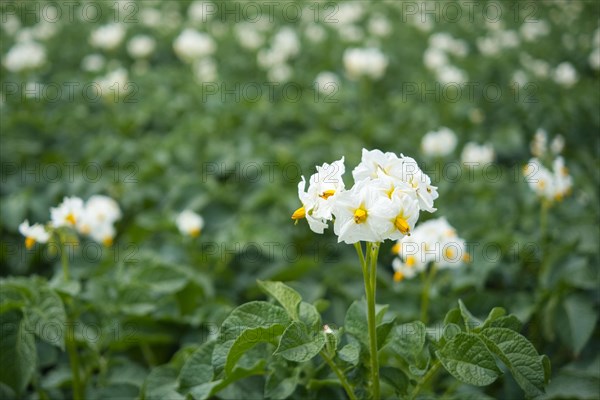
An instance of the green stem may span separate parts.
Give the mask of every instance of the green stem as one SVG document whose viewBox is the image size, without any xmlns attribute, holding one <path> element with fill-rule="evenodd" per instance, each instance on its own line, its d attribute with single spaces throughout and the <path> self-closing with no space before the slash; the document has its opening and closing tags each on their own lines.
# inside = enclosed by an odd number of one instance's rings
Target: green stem
<svg viewBox="0 0 600 400">
<path fill-rule="evenodd" d="M 542 202 L 540 212 L 540 248 L 541 252 L 540 267 L 538 278 L 541 287 L 545 287 L 545 280 L 547 272 L 546 251 L 547 246 L 546 245 L 547 228 L 548 214 L 550 203 L 545 198 Z"/>
<path fill-rule="evenodd" d="M 320 354 L 326 362 L 334 372 L 351 400 L 358 400 L 352 388 L 346 378 L 344 374 L 330 357 L 326 353 L 323 349 Z"/>
<path fill-rule="evenodd" d="M 61 260 L 63 276 L 66 283 L 70 279 L 69 270 L 68 256 L 66 253 L 66 247 L 63 243 L 62 247 Z"/>
<path fill-rule="evenodd" d="M 423 323 L 426 324 L 428 323 L 428 308 L 430 293 L 431 284 L 435 275 L 437 271 L 435 264 L 433 264 L 430 269 L 426 276 L 421 295 L 421 316 L 420 318 Z"/>
<path fill-rule="evenodd" d="M 374 400 L 378 400 L 380 396 L 379 374 L 378 351 L 377 345 L 376 322 L 375 304 L 376 296 L 376 280 L 377 260 L 379 248 L 379 243 L 369 243 L 367 260 L 370 264 L 370 268 L 365 268 L 365 287 L 367 303 L 367 310 L 370 354 L 371 368 L 371 372 L 372 396 Z"/>
<path fill-rule="evenodd" d="M 415 399 L 421 390 L 429 381 L 436 373 L 441 365 L 440 361 L 436 360 L 433 364 L 432 366 L 426 374 L 417 385 L 411 393 L 409 397 L 410 400 Z"/>
<path fill-rule="evenodd" d="M 67 332 L 66 339 L 66 344 L 72 375 L 72 380 L 73 400 L 81 400 L 83 397 L 81 392 L 81 388 L 79 370 L 79 360 L 76 346 L 73 320 L 69 319 L 68 327 L 73 327 L 73 332 Z"/>
</svg>

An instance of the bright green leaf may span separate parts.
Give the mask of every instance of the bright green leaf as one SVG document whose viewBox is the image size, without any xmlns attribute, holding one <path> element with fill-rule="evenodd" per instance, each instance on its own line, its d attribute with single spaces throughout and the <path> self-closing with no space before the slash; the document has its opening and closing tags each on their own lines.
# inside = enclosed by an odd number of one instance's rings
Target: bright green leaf
<svg viewBox="0 0 600 400">
<path fill-rule="evenodd" d="M 299 293 L 290 287 L 281 282 L 265 281 L 256 280 L 262 291 L 271 296 L 280 303 L 282 307 L 286 310 L 289 316 L 294 320 L 299 320 L 299 315 L 298 308 L 302 299 Z"/>
<path fill-rule="evenodd" d="M 0 345 L 0 382 L 10 387 L 18 394 L 22 393 L 25 388 L 31 379 L 36 366 L 36 352 L 34 336 L 31 332 L 26 329 L 26 323 L 22 312 L 18 310 L 12 310 L 7 312 L 0 314 L 0 326 L 1 330 Z"/>
<path fill-rule="evenodd" d="M 289 325 L 281 337 L 279 345 L 275 353 L 290 361 L 299 362 L 304 362 L 308 361 L 317 355 L 325 345 L 325 334 L 321 331 L 308 331 L 303 324 L 295 322 Z"/>
</svg>

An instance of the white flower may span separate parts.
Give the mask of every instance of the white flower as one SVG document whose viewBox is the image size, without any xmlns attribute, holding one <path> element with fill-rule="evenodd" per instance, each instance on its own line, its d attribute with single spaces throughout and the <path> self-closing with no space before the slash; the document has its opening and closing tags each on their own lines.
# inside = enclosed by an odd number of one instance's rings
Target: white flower
<svg viewBox="0 0 600 400">
<path fill-rule="evenodd" d="M 371 34 L 380 37 L 384 37 L 389 35 L 392 31 L 392 27 L 388 19 L 382 14 L 375 14 L 369 19 L 368 24 L 368 29 Z"/>
<path fill-rule="evenodd" d="M 340 80 L 336 74 L 328 71 L 324 71 L 319 73 L 315 79 L 315 86 L 318 91 L 326 95 L 330 95 L 335 94 L 339 90 L 340 84 Z"/>
<path fill-rule="evenodd" d="M 129 54 L 134 58 L 146 58 L 154 52 L 156 45 L 156 41 L 151 37 L 147 35 L 137 35 L 130 39 L 127 45 L 127 49 Z"/>
<path fill-rule="evenodd" d="M 288 65 L 284 63 L 280 63 L 282 64 L 277 64 L 273 66 L 267 71 L 267 75 L 270 81 L 275 82 L 285 82 L 290 80 L 293 74 L 293 69 Z"/>
<path fill-rule="evenodd" d="M 325 39 L 327 35 L 327 31 L 320 25 L 315 23 L 309 23 L 306 27 L 304 33 L 309 40 L 314 43 L 321 43 Z"/>
<path fill-rule="evenodd" d="M 194 66 L 194 70 L 195 76 L 197 81 L 201 83 L 206 82 L 214 82 L 217 78 L 217 66 L 215 61 L 210 57 L 200 59 Z"/>
<path fill-rule="evenodd" d="M 323 328 L 323 332 L 326 334 L 334 334 L 334 332 L 328 325 L 324 325 Z"/>
<path fill-rule="evenodd" d="M 429 156 L 446 156 L 453 152 L 457 143 L 457 138 L 454 132 L 448 128 L 442 127 L 437 131 L 431 131 L 424 135 L 421 142 L 421 148 L 424 153 Z"/>
<path fill-rule="evenodd" d="M 565 140 L 563 136 L 561 135 L 556 135 L 552 141 L 551 140 L 550 148 L 553 154 L 557 155 L 561 153 L 563 151 L 565 144 Z"/>
<path fill-rule="evenodd" d="M 591 68 L 595 70 L 600 70 L 600 47 L 596 47 L 590 54 L 588 60 L 588 62 Z"/>
<path fill-rule="evenodd" d="M 317 172 L 310 177 L 308 189 L 305 192 L 306 182 L 304 176 L 298 186 L 298 193 L 302 206 L 292 214 L 292 219 L 296 220 L 306 218 L 311 229 L 316 233 L 322 234 L 327 225 L 326 221 L 332 220 L 332 208 L 338 195 L 345 190 L 345 185 L 342 177 L 345 172 L 344 157 L 339 160 L 335 161 L 331 164 L 325 163 L 321 166 L 316 166 Z"/>
<path fill-rule="evenodd" d="M 102 244 L 107 247 L 110 247 L 113 243 L 114 238 L 116 234 L 116 231 L 113 225 L 105 223 L 97 226 L 89 232 L 89 236 L 95 241 Z"/>
<path fill-rule="evenodd" d="M 428 47 L 423 56 L 424 64 L 428 69 L 433 70 L 437 70 L 438 68 L 442 68 L 448 65 L 448 59 L 445 52 L 437 48 L 433 47 Z"/>
<path fill-rule="evenodd" d="M 94 47 L 100 48 L 106 50 L 111 50 L 117 47 L 121 43 L 125 36 L 126 31 L 124 25 L 117 23 L 111 23 L 100 27 L 93 31 L 90 37 L 90 44 Z"/>
<path fill-rule="evenodd" d="M 84 71 L 91 72 L 97 72 L 101 70 L 105 65 L 106 61 L 104 57 L 100 54 L 91 54 L 84 57 L 82 61 L 81 66 Z"/>
<path fill-rule="evenodd" d="M 400 188 L 396 188 L 389 198 L 383 197 L 380 204 L 383 209 L 377 212 L 381 215 L 387 216 L 386 224 L 382 226 L 381 234 L 384 239 L 397 240 L 407 235 L 410 236 L 414 228 L 419 216 L 419 204 L 417 200 L 409 194 L 404 191 Z"/>
<path fill-rule="evenodd" d="M 84 212 L 84 204 L 82 199 L 77 197 L 65 197 L 62 202 L 58 207 L 50 209 L 51 213 L 51 223 L 54 228 L 57 228 L 65 226 L 71 227 L 75 227 L 82 216 Z"/>
<path fill-rule="evenodd" d="M 255 50 L 261 47 L 264 43 L 265 39 L 262 33 L 258 28 L 257 30 L 256 24 L 247 22 L 242 22 L 234 26 L 234 30 L 238 41 L 243 48 L 250 50 Z"/>
<path fill-rule="evenodd" d="M 4 31 L 5 31 L 7 35 L 12 36 L 21 28 L 21 23 L 20 18 L 19 18 L 15 15 L 8 13 L 7 13 L 3 15 L 3 22 L 1 26 Z"/>
<path fill-rule="evenodd" d="M 363 76 L 375 79 L 379 79 L 383 76 L 388 65 L 388 59 L 378 48 L 350 48 L 345 50 L 343 57 L 344 66 L 350 79 L 358 79 Z"/>
<path fill-rule="evenodd" d="M 440 83 L 445 84 L 463 84 L 467 82 L 468 78 L 466 73 L 462 70 L 452 65 L 446 65 L 436 70 L 436 78 Z"/>
<path fill-rule="evenodd" d="M 199 236 L 204 226 L 204 220 L 201 216 L 194 212 L 190 210 L 184 210 L 177 216 L 176 220 L 176 224 L 179 230 L 182 234 L 192 236 L 190 237 L 195 237 Z"/>
<path fill-rule="evenodd" d="M 191 3 L 188 9 L 188 16 L 192 21 L 199 22 L 207 22 L 213 15 L 212 13 L 206 12 L 210 10 L 208 9 L 213 9 L 214 5 L 210 2 L 206 1 L 198 1 L 198 0 Z"/>
<path fill-rule="evenodd" d="M 431 264 L 440 269 L 457 267 L 470 260 L 470 257 L 466 250 L 466 241 L 458 237 L 455 230 L 444 217 L 425 222 L 416 227 L 411 236 L 406 236 L 396 243 L 394 250 L 400 257 L 394 260 L 392 265 L 395 271 L 394 280 L 399 281 L 406 278 L 410 279 L 418 273 L 426 270 L 427 266 Z"/>
<path fill-rule="evenodd" d="M 547 149 L 547 133 L 543 128 L 538 128 L 534 135 L 534 137 L 530 145 L 530 150 L 532 154 L 536 157 L 541 157 L 546 153 Z"/>
<path fill-rule="evenodd" d="M 337 195 L 332 212 L 335 217 L 334 224 L 334 231 L 338 238 L 338 242 L 344 242 L 348 244 L 352 244 L 360 241 L 373 242 L 382 242 L 385 238 L 384 233 L 389 230 L 390 220 L 394 218 L 386 203 L 387 196 L 371 184 L 369 180 L 365 180 L 355 184 L 352 188 Z"/>
<path fill-rule="evenodd" d="M 528 42 L 532 42 L 536 40 L 540 37 L 548 35 L 550 31 L 550 28 L 547 22 L 543 20 L 537 20 L 533 22 L 525 22 L 520 28 L 520 33 L 524 40 Z"/>
<path fill-rule="evenodd" d="M 282 27 L 276 34 L 272 40 L 272 44 L 271 46 L 272 50 L 276 52 L 281 54 L 284 59 L 288 59 L 298 54 L 300 50 L 300 43 L 295 31 L 288 27 Z"/>
<path fill-rule="evenodd" d="M 43 65 L 46 60 L 46 50 L 42 45 L 32 41 L 27 41 L 25 42 L 15 44 L 8 52 L 4 58 L 3 63 L 8 70 L 12 72 L 19 72 L 23 70 L 37 68 Z"/>
<path fill-rule="evenodd" d="M 162 16 L 160 11 L 154 8 L 142 8 L 140 11 L 140 20 L 142 24 L 148 27 L 155 28 L 159 26 L 161 22 Z"/>
<path fill-rule="evenodd" d="M 490 144 L 480 145 L 474 142 L 468 142 L 464 147 L 461 156 L 461 160 L 463 164 L 468 165 L 473 165 L 478 167 L 482 167 L 493 162 L 495 157 L 494 147 Z"/>
<path fill-rule="evenodd" d="M 50 235 L 41 224 L 35 224 L 30 226 L 28 220 L 26 220 L 19 225 L 19 231 L 25 238 L 25 244 L 27 249 L 31 249 L 36 242 L 41 243 L 45 243 L 50 239 Z"/>
<path fill-rule="evenodd" d="M 557 66 L 554 72 L 554 81 L 560 85 L 564 87 L 569 88 L 573 86 L 578 81 L 577 72 L 571 64 L 567 62 L 563 62 Z"/>
<path fill-rule="evenodd" d="M 537 158 L 531 159 L 524 169 L 524 175 L 526 180 L 531 188 L 538 196 L 550 201 L 560 201 L 571 192 L 572 184 L 572 179 L 565 166 L 563 157 L 557 157 L 553 163 L 553 171 L 548 170 Z"/>
<path fill-rule="evenodd" d="M 104 76 L 96 78 L 95 82 L 100 93 L 99 94 L 108 99 L 121 96 L 128 92 L 129 88 L 128 75 L 128 71 L 124 68 L 118 68 L 108 73 Z"/>
<path fill-rule="evenodd" d="M 205 33 L 201 33 L 195 30 L 187 28 L 175 39 L 173 46 L 175 53 L 184 61 L 193 61 L 203 57 L 214 53 L 216 49 L 216 45 L 212 37 Z"/>
</svg>

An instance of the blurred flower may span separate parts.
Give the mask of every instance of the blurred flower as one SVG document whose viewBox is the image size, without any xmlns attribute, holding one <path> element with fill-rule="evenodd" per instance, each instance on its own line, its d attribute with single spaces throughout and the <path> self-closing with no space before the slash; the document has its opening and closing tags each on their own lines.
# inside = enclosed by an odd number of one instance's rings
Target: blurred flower
<svg viewBox="0 0 600 400">
<path fill-rule="evenodd" d="M 125 36 L 126 31 L 124 25 L 119 23 L 112 23 L 105 25 L 101 26 L 92 32 L 90 39 L 90 44 L 94 47 L 100 48 L 106 50 L 110 50 L 114 49 L 121 43 Z"/>
<path fill-rule="evenodd" d="M 91 54 L 84 57 L 82 61 L 81 66 L 84 71 L 91 72 L 97 72 L 104 68 L 106 61 L 104 57 L 100 54 Z"/>
<path fill-rule="evenodd" d="M 468 78 L 464 71 L 452 65 L 446 65 L 436 70 L 436 78 L 440 83 L 445 84 L 451 84 L 449 83 L 458 84 L 463 84 L 467 82 Z"/>
<path fill-rule="evenodd" d="M 565 166 L 564 159 L 559 156 L 553 161 L 553 170 L 551 171 L 544 166 L 538 158 L 532 158 L 525 167 L 523 172 L 527 182 L 532 190 L 540 197 L 550 201 L 560 201 L 571 192 L 572 184 L 572 179 Z"/>
<path fill-rule="evenodd" d="M 208 57 L 201 59 L 195 64 L 194 69 L 195 76 L 197 81 L 201 83 L 206 82 L 214 82 L 217 78 L 217 66 L 215 61 L 211 57 Z"/>
<path fill-rule="evenodd" d="M 184 210 L 177 216 L 176 220 L 176 224 L 179 230 L 182 234 L 187 235 L 193 237 L 198 237 L 200 234 L 204 226 L 204 220 L 201 216 L 194 212 L 190 210 Z"/>
<path fill-rule="evenodd" d="M 547 150 L 547 146 L 548 136 L 546 131 L 542 128 L 538 128 L 534 135 L 533 139 L 530 145 L 530 150 L 532 154 L 536 157 L 540 157 L 544 155 Z"/>
<path fill-rule="evenodd" d="M 267 76 L 270 81 L 275 82 L 286 82 L 290 80 L 293 74 L 293 69 L 288 65 L 284 63 L 280 63 L 282 64 L 277 64 L 271 67 L 267 72 Z"/>
<path fill-rule="evenodd" d="M 426 133 L 423 137 L 421 143 L 421 148 L 424 154 L 430 156 L 445 156 L 453 152 L 457 143 L 457 138 L 455 133 L 450 129 L 442 126 L 439 130 Z"/>
<path fill-rule="evenodd" d="M 555 82 L 564 87 L 569 88 L 573 86 L 578 80 L 577 73 L 574 67 L 568 62 L 563 62 L 557 66 L 554 72 L 553 78 Z"/>
<path fill-rule="evenodd" d="M 482 167 L 493 162 L 495 157 L 494 147 L 490 144 L 480 145 L 474 142 L 468 142 L 464 147 L 461 156 L 461 160 L 463 164 L 469 165 L 473 165 L 478 167 Z"/>
<path fill-rule="evenodd" d="M 551 142 L 550 147 L 551 150 L 554 155 L 557 155 L 561 153 L 564 148 L 565 144 L 564 136 L 560 135 L 556 135 Z"/>
<path fill-rule="evenodd" d="M 15 44 L 8 52 L 4 58 L 3 63 L 8 70 L 12 72 L 19 72 L 23 70 L 37 68 L 43 65 L 46 61 L 46 50 L 42 45 L 32 41 L 23 42 Z"/>
<path fill-rule="evenodd" d="M 600 47 L 596 47 L 591 53 L 589 56 L 588 61 L 591 68 L 595 70 L 600 70 Z"/>
<path fill-rule="evenodd" d="M 434 47 L 430 47 L 425 50 L 423 57 L 424 65 L 429 69 L 434 71 L 440 68 L 442 68 L 448 65 L 448 59 L 446 54 L 444 51 Z"/>
<path fill-rule="evenodd" d="M 343 57 L 344 65 L 349 78 L 352 79 L 358 79 L 363 76 L 364 76 L 374 79 L 379 79 L 383 76 L 388 65 L 388 59 L 378 48 L 350 48 L 345 50 Z"/>
<path fill-rule="evenodd" d="M 520 33 L 524 40 L 528 42 L 532 42 L 536 40 L 541 37 L 548 35 L 550 31 L 549 25 L 546 21 L 542 20 L 535 20 L 537 21 L 523 23 L 520 28 Z"/>
<path fill-rule="evenodd" d="M 117 202 L 108 196 L 100 195 L 94 195 L 89 198 L 85 204 L 83 215 L 77 223 L 77 229 L 81 234 L 88 235 L 97 242 L 103 244 L 108 247 L 112 245 L 116 231 L 114 227 L 114 223 L 121 218 L 121 211 Z"/>
<path fill-rule="evenodd" d="M 309 23 L 306 27 L 304 31 L 305 36 L 313 43 L 320 43 L 326 38 L 327 34 L 326 30 L 320 25 L 315 23 Z"/>
<path fill-rule="evenodd" d="M 412 235 L 403 237 L 394 247 L 399 257 L 393 261 L 392 266 L 395 272 L 394 280 L 398 282 L 404 279 L 409 279 L 424 271 L 430 263 L 439 269 L 452 268 L 458 267 L 471 259 L 466 250 L 466 243 L 464 239 L 458 237 L 455 230 L 444 217 L 430 220 L 421 224 L 414 229 Z"/>
<path fill-rule="evenodd" d="M 188 28 L 183 31 L 175 40 L 173 46 L 175 52 L 180 59 L 187 62 L 193 61 L 214 53 L 216 49 L 216 45 L 212 37 L 205 33 L 201 33 L 195 30 Z"/>
<path fill-rule="evenodd" d="M 98 86 L 98 89 L 101 95 L 106 98 L 117 98 L 125 94 L 129 91 L 128 72 L 125 68 L 117 68 L 104 76 L 96 78 L 95 82 Z"/>
<path fill-rule="evenodd" d="M 162 17 L 160 11 L 154 8 L 149 7 L 147 8 L 142 8 L 140 11 L 140 20 L 142 25 L 153 28 L 160 26 Z"/>
<path fill-rule="evenodd" d="M 35 243 L 45 243 L 50 239 L 50 235 L 41 224 L 35 224 L 30 226 L 28 220 L 26 220 L 19 225 L 19 231 L 25 238 L 25 245 L 27 249 L 31 249 Z"/>
<path fill-rule="evenodd" d="M 154 52 L 156 45 L 156 41 L 151 36 L 145 35 L 137 35 L 130 39 L 127 45 L 127 49 L 130 56 L 137 59 L 142 58 L 146 58 Z"/>
<path fill-rule="evenodd" d="M 337 92 L 340 86 L 340 81 L 338 77 L 334 72 L 324 71 L 319 73 L 315 79 L 315 86 L 318 91 L 326 95 L 331 95 Z"/>
<path fill-rule="evenodd" d="M 193 21 L 202 23 L 208 21 L 214 14 L 206 12 L 213 7 L 210 6 L 215 6 L 211 2 L 205 1 L 200 1 L 196 0 L 191 3 L 188 9 L 188 15 L 189 19 Z"/>
<path fill-rule="evenodd" d="M 372 15 L 368 22 L 368 27 L 369 33 L 375 36 L 382 37 L 389 36 L 392 31 L 392 27 L 388 19 L 385 15 L 379 13 Z"/>
<path fill-rule="evenodd" d="M 12 14 L 8 13 L 2 15 L 3 20 L 1 25 L 2 29 L 6 32 L 7 35 L 12 36 L 17 33 L 21 27 L 21 22 L 19 18 Z"/>
<path fill-rule="evenodd" d="M 65 197 L 58 207 L 50 209 L 51 213 L 51 223 L 54 228 L 57 228 L 65 226 L 72 227 L 76 227 L 84 212 L 84 204 L 82 199 L 77 197 Z"/>
<path fill-rule="evenodd" d="M 247 22 L 242 22 L 234 25 L 234 31 L 237 39 L 241 46 L 246 49 L 251 50 L 255 50 L 261 47 L 264 43 L 265 39 L 261 31 L 257 29 L 256 24 Z"/>
</svg>

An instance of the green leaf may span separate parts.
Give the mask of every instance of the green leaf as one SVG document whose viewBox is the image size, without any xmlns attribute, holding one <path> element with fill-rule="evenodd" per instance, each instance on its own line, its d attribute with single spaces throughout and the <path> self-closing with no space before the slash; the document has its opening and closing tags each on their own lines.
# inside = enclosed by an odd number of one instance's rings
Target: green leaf
<svg viewBox="0 0 600 400">
<path fill-rule="evenodd" d="M 315 357 L 325 345 L 325 334 L 321 331 L 308 331 L 303 324 L 294 322 L 287 327 L 280 340 L 279 345 L 275 353 L 290 361 L 299 362 L 305 362 Z"/>
<path fill-rule="evenodd" d="M 510 329 L 516 332 L 520 331 L 522 327 L 522 323 L 516 316 L 511 314 L 507 316 L 501 317 L 490 322 L 487 327 L 490 328 L 505 328 Z"/>
<path fill-rule="evenodd" d="M 469 332 L 474 329 L 480 327 L 482 324 L 482 322 L 471 314 L 462 301 L 462 300 L 459 299 L 458 301 L 461 314 L 462 315 L 467 332 Z"/>
<path fill-rule="evenodd" d="M 382 348 L 390 333 L 395 324 L 395 321 L 388 321 L 377 325 L 376 330 L 378 350 Z"/>
<path fill-rule="evenodd" d="M 243 349 L 249 350 L 252 339 L 257 345 L 256 337 L 273 340 L 278 331 L 280 334 L 290 322 L 290 320 L 285 310 L 280 307 L 270 303 L 262 301 L 256 301 L 244 304 L 232 311 L 222 324 L 221 331 L 212 355 L 212 363 L 215 373 L 218 374 L 228 365 L 230 371 L 233 366 L 232 361 L 238 359 L 242 354 L 238 353 Z M 241 339 L 237 344 L 235 342 L 246 330 L 252 330 Z M 235 343 L 236 346 L 230 360 L 229 353 Z"/>
<path fill-rule="evenodd" d="M 286 310 L 289 316 L 294 320 L 299 320 L 299 313 L 298 311 L 299 305 L 302 299 L 299 293 L 290 287 L 281 282 L 265 281 L 257 280 L 258 285 L 264 293 L 271 296 L 280 303 L 282 307 Z"/>
<path fill-rule="evenodd" d="M 177 385 L 177 375 L 178 373 L 177 369 L 169 365 L 163 365 L 153 369 L 148 376 L 144 388 L 144 394 L 143 398 L 146 400 L 162 400 L 160 399 L 184 400 L 184 396 L 178 393 L 176 389 Z"/>
<path fill-rule="evenodd" d="M 474 330 L 477 331 L 484 329 L 489 326 L 492 322 L 497 320 L 503 317 L 507 314 L 506 313 L 505 309 L 500 307 L 495 307 L 489 312 L 488 317 L 484 320 L 482 325 Z"/>
<path fill-rule="evenodd" d="M 7 312 L 0 314 L 0 327 L 1 331 L 0 344 L 0 382 L 12 388 L 17 394 L 21 394 L 31 379 L 36 366 L 36 352 L 34 335 L 26 329 L 26 324 L 23 313 L 18 310 L 14 309 Z"/>
<path fill-rule="evenodd" d="M 562 302 L 562 308 L 564 312 L 558 314 L 558 321 L 557 329 L 561 338 L 573 351 L 577 355 L 581 352 L 591 336 L 595 328 L 598 316 L 590 300 L 583 295 L 577 294 L 571 294 Z M 566 320 L 566 323 L 560 323 Z"/>
<path fill-rule="evenodd" d="M 407 361 L 414 360 L 423 348 L 426 338 L 426 327 L 422 322 L 418 321 L 417 321 L 396 326 L 391 330 L 383 347 L 387 347 Z"/>
<path fill-rule="evenodd" d="M 516 381 L 529 397 L 542 394 L 546 375 L 543 358 L 537 352 L 532 344 L 523 336 L 518 333 L 506 328 L 490 328 L 482 331 L 481 336 L 488 348 L 499 357 L 502 362 L 508 367 Z"/>
<path fill-rule="evenodd" d="M 495 362 L 494 358 L 482 340 L 477 335 L 466 333 L 459 333 L 442 348 L 436 353 L 445 369 L 456 378 L 462 382 L 478 386 L 483 386 L 488 385 L 495 381 L 500 375 L 500 371 Z"/>
<path fill-rule="evenodd" d="M 346 331 L 356 337 L 360 342 L 366 346 L 369 346 L 368 328 L 366 308 L 366 302 L 356 300 L 350 306 L 345 317 L 344 327 Z"/>
<path fill-rule="evenodd" d="M 273 324 L 271 327 L 265 327 L 249 328 L 244 330 L 233 342 L 228 352 L 225 365 L 225 373 L 230 374 L 233 370 L 238 360 L 249 350 L 260 343 L 276 343 L 276 339 L 284 332 L 284 326 L 280 324 Z"/>
<path fill-rule="evenodd" d="M 360 356 L 360 346 L 357 342 L 353 342 L 346 345 L 339 350 L 337 354 L 340 359 L 351 364 L 355 366 L 358 364 Z"/>
<path fill-rule="evenodd" d="M 296 368 L 293 371 L 291 375 L 288 369 L 283 365 L 277 365 L 266 378 L 264 392 L 265 398 L 275 399 L 273 400 L 285 399 L 291 396 L 295 390 L 298 384 L 300 369 Z"/>
<path fill-rule="evenodd" d="M 309 303 L 305 302 L 301 302 L 299 306 L 299 320 L 302 322 L 310 329 L 316 330 L 321 329 L 321 317 L 315 306 Z"/>
<path fill-rule="evenodd" d="M 210 382 L 213 378 L 212 353 L 215 345 L 214 341 L 202 344 L 189 358 L 188 358 L 181 370 L 179 376 L 179 388 L 185 392 L 189 392 L 194 387 Z"/>
<path fill-rule="evenodd" d="M 389 367 L 381 367 L 380 370 L 380 375 L 381 379 L 393 387 L 400 395 L 406 395 L 409 383 L 409 379 L 403 371 L 397 368 Z"/>
</svg>

